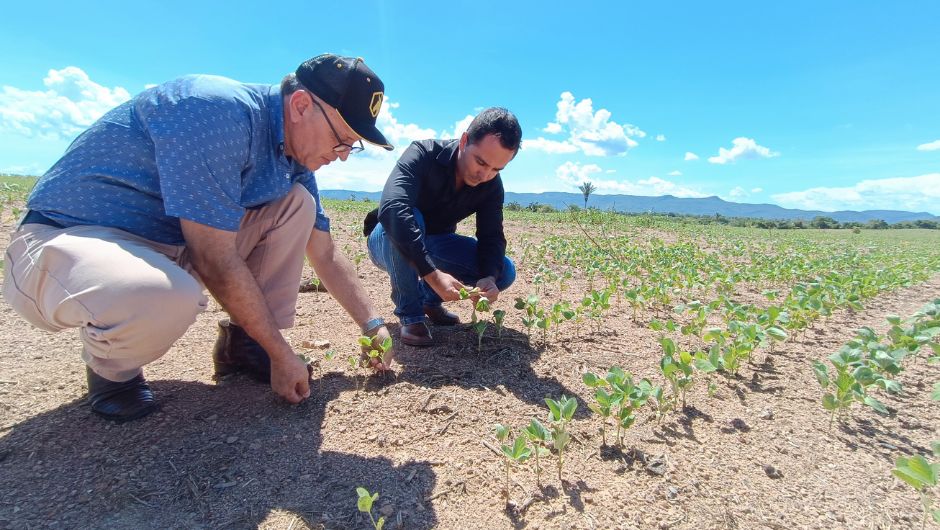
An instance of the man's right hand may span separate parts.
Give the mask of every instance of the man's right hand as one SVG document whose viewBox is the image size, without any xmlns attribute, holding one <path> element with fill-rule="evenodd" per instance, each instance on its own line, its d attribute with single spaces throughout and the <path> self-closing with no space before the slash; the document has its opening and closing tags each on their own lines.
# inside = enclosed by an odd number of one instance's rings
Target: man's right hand
<svg viewBox="0 0 940 530">
<path fill-rule="evenodd" d="M 271 359 L 271 386 L 273 391 L 291 403 L 298 403 L 310 396 L 309 375 L 307 367 L 303 361 L 295 355 L 289 355 L 280 360 Z"/>
<path fill-rule="evenodd" d="M 443 301 L 455 301 L 460 299 L 460 289 L 465 287 L 461 282 L 452 276 L 440 270 L 436 270 L 422 277 L 428 284 Z"/>
</svg>

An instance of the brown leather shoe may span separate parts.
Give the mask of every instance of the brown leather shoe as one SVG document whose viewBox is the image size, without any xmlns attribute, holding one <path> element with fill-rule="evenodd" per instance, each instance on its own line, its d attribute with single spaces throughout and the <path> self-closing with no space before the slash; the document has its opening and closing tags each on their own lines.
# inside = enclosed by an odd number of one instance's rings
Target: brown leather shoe
<svg viewBox="0 0 940 530">
<path fill-rule="evenodd" d="M 460 320 L 456 314 L 445 309 L 441 304 L 437 306 L 423 306 L 424 313 L 425 313 L 435 325 L 448 326 L 459 324 Z"/>
<path fill-rule="evenodd" d="M 404 344 L 412 346 L 421 347 L 433 345 L 434 340 L 425 322 L 416 323 L 401 326 L 400 339 Z"/>
<path fill-rule="evenodd" d="M 226 319 L 219 321 L 219 334 L 212 352 L 214 368 L 214 379 L 218 380 L 230 374 L 241 372 L 247 374 L 253 379 L 261 383 L 270 383 L 270 359 L 266 351 L 240 327 Z"/>
</svg>

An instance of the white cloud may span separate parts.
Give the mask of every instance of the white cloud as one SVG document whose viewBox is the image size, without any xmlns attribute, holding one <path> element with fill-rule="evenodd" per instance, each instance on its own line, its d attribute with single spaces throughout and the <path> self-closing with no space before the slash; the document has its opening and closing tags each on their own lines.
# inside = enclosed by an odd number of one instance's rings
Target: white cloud
<svg viewBox="0 0 940 530">
<path fill-rule="evenodd" d="M 455 138 L 464 132 L 474 117 L 469 115 L 455 122 L 453 130 L 443 130 L 439 135 L 436 130 L 413 123 L 403 123 L 394 114 L 401 107 L 398 102 L 387 101 L 383 104 L 376 125 L 396 149 L 389 151 L 367 144 L 364 152 L 350 157 L 346 162 L 335 162 L 315 172 L 319 189 L 346 189 L 358 191 L 374 191 L 382 189 L 395 163 L 412 141 L 436 138 Z"/>
<path fill-rule="evenodd" d="M 530 149 L 542 150 L 551 153 L 567 153 L 577 149 L 589 156 L 606 156 L 623 155 L 638 144 L 633 138 L 644 138 L 646 133 L 634 125 L 617 123 L 611 120 L 611 113 L 605 109 L 594 110 L 590 97 L 577 102 L 572 93 L 566 91 L 561 94 L 554 122 L 548 124 L 542 131 L 550 134 L 567 133 L 569 137 L 561 142 L 539 138 L 534 141 L 527 141 Z"/>
<path fill-rule="evenodd" d="M 656 141 L 661 142 L 665 141 L 666 139 L 665 135 L 661 134 L 659 134 L 655 137 Z"/>
<path fill-rule="evenodd" d="M 583 166 L 578 163 L 568 161 L 556 169 L 556 177 L 563 182 L 573 186 L 577 186 L 587 180 L 592 180 L 590 175 L 603 171 L 600 167 L 595 164 L 587 164 Z"/>
<path fill-rule="evenodd" d="M 444 139 L 452 139 L 459 138 L 469 127 L 475 116 L 471 115 L 467 115 L 462 119 L 455 123 L 454 127 L 449 131 L 446 130 L 442 132 L 439 138 Z"/>
<path fill-rule="evenodd" d="M 917 150 L 922 151 L 929 151 L 940 150 L 940 139 L 935 141 L 923 144 L 917 146 Z"/>
<path fill-rule="evenodd" d="M 522 150 L 534 150 L 541 151 L 552 154 L 567 153 L 573 153 L 579 150 L 576 146 L 567 141 L 559 141 L 546 139 L 542 137 L 535 139 L 526 139 L 522 141 Z"/>
<path fill-rule="evenodd" d="M 686 152 L 684 156 L 684 160 L 687 161 L 691 161 L 698 160 L 699 156 L 694 153 L 690 152 Z"/>
<path fill-rule="evenodd" d="M 786 207 L 815 210 L 832 211 L 848 209 L 852 210 L 885 209 L 912 211 L 926 211 L 940 216 L 940 173 L 932 173 L 913 177 L 895 177 L 891 178 L 863 180 L 852 186 L 844 187 L 820 187 L 794 192 L 776 194 L 771 197 L 779 204 Z"/>
<path fill-rule="evenodd" d="M 670 176 L 680 176 L 682 175 L 681 171 L 677 170 L 674 170 L 667 174 Z"/>
<path fill-rule="evenodd" d="M 751 189 L 751 193 L 759 193 L 763 192 L 763 189 L 759 187 L 757 187 Z"/>
<path fill-rule="evenodd" d="M 718 156 L 709 157 L 708 162 L 715 164 L 721 164 L 732 163 L 739 159 L 769 158 L 779 156 L 780 152 L 773 152 L 769 148 L 758 145 L 754 139 L 739 137 L 732 141 L 733 146 L 730 150 L 720 147 Z"/>
<path fill-rule="evenodd" d="M 596 187 L 599 193 L 611 193 L 646 196 L 673 195 L 677 197 L 704 197 L 708 195 L 693 189 L 653 176 L 635 181 L 625 180 L 616 180 L 592 178 L 592 176 L 603 171 L 600 167 L 595 164 L 582 165 L 578 163 L 567 161 L 556 169 L 556 177 L 563 183 L 573 189 L 585 181 L 590 180 Z"/>
<path fill-rule="evenodd" d="M 0 173 L 6 174 L 35 176 L 43 174 L 47 168 L 44 167 L 37 163 L 32 163 L 28 164 L 11 165 L 0 168 Z"/>
<path fill-rule="evenodd" d="M 383 133 L 392 145 L 402 147 L 406 146 L 415 140 L 434 138 L 438 135 L 435 130 L 427 128 L 423 128 L 413 123 L 400 123 L 392 114 L 392 109 L 397 109 L 400 105 L 398 102 L 386 101 L 382 107 L 376 121 L 376 125 Z"/>
<path fill-rule="evenodd" d="M 747 197 L 749 195 L 748 192 L 741 187 L 736 185 L 729 193 L 729 197 L 733 199 L 739 199 Z"/>
<path fill-rule="evenodd" d="M 89 126 L 107 111 L 130 98 L 128 91 L 121 87 L 108 88 L 93 82 L 83 70 L 72 65 L 59 70 L 50 70 L 44 79 L 45 91 L 29 91 L 10 86 L 3 86 L 0 92 L 0 129 L 14 132 L 25 136 L 58 139 L 70 138 Z"/>
</svg>

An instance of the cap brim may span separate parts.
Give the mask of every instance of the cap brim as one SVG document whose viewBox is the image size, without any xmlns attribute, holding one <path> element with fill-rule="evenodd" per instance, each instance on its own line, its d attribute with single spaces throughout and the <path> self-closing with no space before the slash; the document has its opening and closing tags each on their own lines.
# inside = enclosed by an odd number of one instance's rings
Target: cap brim
<svg viewBox="0 0 940 530">
<path fill-rule="evenodd" d="M 369 126 L 355 127 L 349 127 L 352 129 L 367 142 L 373 145 L 384 148 L 385 150 L 392 151 L 394 148 L 387 140 L 381 132 L 373 125 Z"/>
<path fill-rule="evenodd" d="M 337 112 L 337 113 L 346 125 L 364 140 L 369 143 L 376 146 L 381 147 L 389 151 L 393 150 L 394 148 L 387 140 L 381 132 L 376 128 L 374 124 L 360 124 L 356 126 L 348 122 L 341 112 Z"/>
</svg>

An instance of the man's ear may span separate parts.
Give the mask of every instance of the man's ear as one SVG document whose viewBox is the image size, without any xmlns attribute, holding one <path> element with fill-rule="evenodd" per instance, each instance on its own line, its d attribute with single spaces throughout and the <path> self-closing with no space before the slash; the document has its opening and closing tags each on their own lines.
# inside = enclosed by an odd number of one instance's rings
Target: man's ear
<svg viewBox="0 0 940 530">
<path fill-rule="evenodd" d="M 298 90 L 292 93 L 288 98 L 289 117 L 292 123 L 300 121 L 305 113 L 309 112 L 313 105 L 311 100 L 313 96 L 305 91 Z"/>
<path fill-rule="evenodd" d="M 464 151 L 466 147 L 468 140 L 468 136 L 467 132 L 463 132 L 461 136 L 459 142 L 459 151 Z"/>
</svg>

